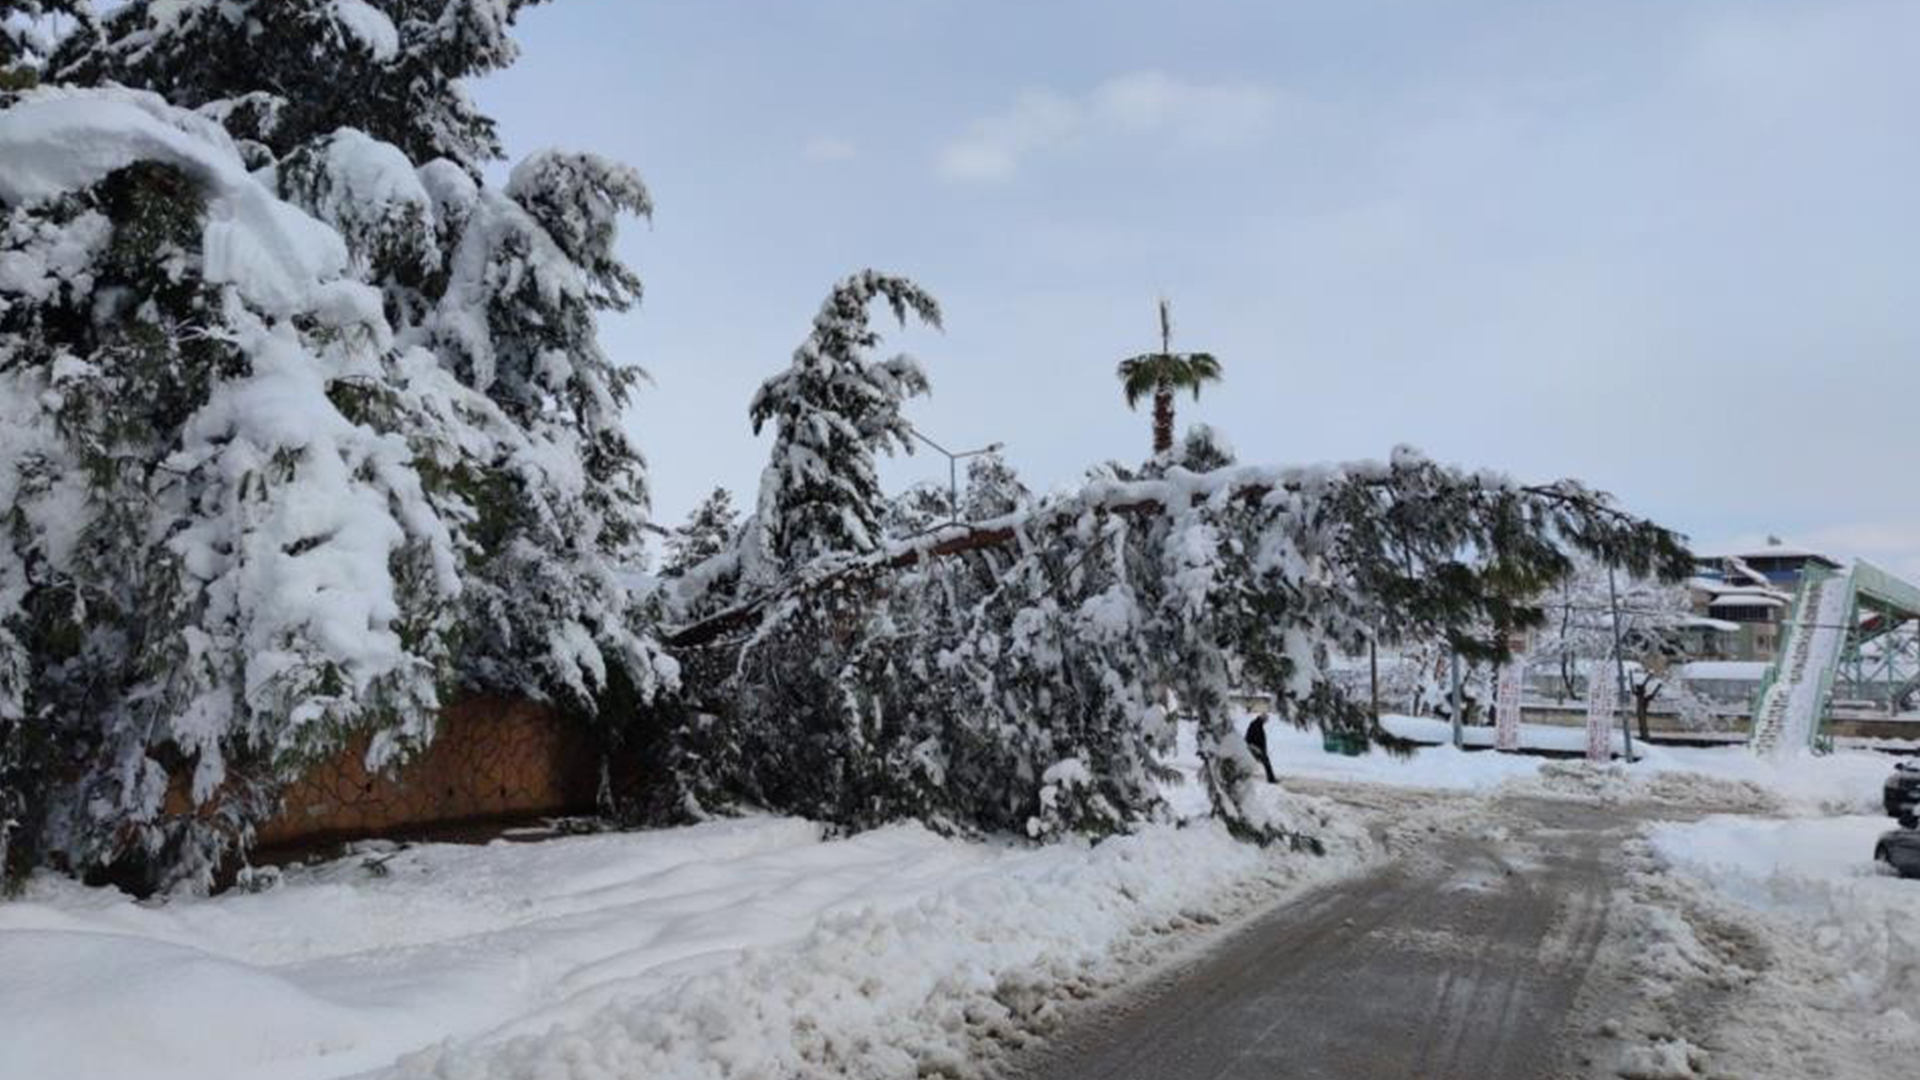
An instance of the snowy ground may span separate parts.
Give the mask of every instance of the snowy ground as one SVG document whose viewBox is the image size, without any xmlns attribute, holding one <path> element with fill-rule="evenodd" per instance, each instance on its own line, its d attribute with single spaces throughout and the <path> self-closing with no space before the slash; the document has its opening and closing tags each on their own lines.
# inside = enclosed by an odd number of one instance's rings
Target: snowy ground
<svg viewBox="0 0 1920 1080">
<path fill-rule="evenodd" d="M 1362 811 L 1263 786 L 1280 809 L 1335 843 L 1325 860 L 1257 850 L 1203 820 L 1101 844 L 1032 848 L 953 841 L 907 826 L 829 842 L 811 823 L 765 817 L 650 833 L 583 836 L 532 844 L 432 845 L 369 852 L 288 875 L 268 892 L 148 904 L 44 875 L 0 915 L 0 1077 L 175 1078 L 500 1077 L 672 1077 L 968 1075 L 998 1051 L 1049 1031 L 1061 1003 L 1133 977 L 1221 922 L 1362 867 L 1375 853 L 1361 837 Z M 1731 986 L 1787 978 L 1774 1003 L 1814 1000 L 1902 1033 L 1920 965 L 1909 887 L 1865 866 L 1874 817 L 1717 817 L 1653 829 L 1622 948 L 1682 965 L 1657 975 L 1676 987 L 1705 972 Z M 1380 785 L 1382 818 L 1404 828 L 1436 814 L 1494 836 L 1496 800 L 1517 795 L 1620 805 L 1729 808 L 1776 815 L 1860 814 L 1872 810 L 1889 759 L 1865 753 L 1766 761 L 1743 749 L 1654 749 L 1636 765 L 1606 767 L 1432 746 L 1402 760 L 1378 751 L 1352 758 L 1324 753 L 1318 736 L 1282 728 L 1269 732 L 1276 767 L 1302 787 Z M 1187 814 L 1205 812 L 1197 783 L 1172 793 Z M 1770 945 L 1703 955 L 1744 934 Z M 1175 764 L 1198 766 L 1188 737 Z"/>
<path fill-rule="evenodd" d="M 273 891 L 149 905 L 47 876 L 35 880 L 25 900 L 0 907 L 0 1076 L 215 1080 L 256 1076 L 283 1080 L 358 1075 L 590 1078 L 914 1075 L 908 1057 L 957 1073 L 985 1047 L 1046 1029 L 1053 1003 L 1115 980 L 1194 924 L 1204 924 L 1358 866 L 1360 844 L 1341 845 L 1329 859 L 1282 855 L 1237 843 L 1212 824 L 1156 828 L 1094 847 L 1015 848 L 945 840 L 916 827 L 895 827 L 832 842 L 804 821 L 759 818 L 652 833 L 576 837 L 535 844 L 429 845 L 294 871 Z M 1294 811 L 1313 814 L 1312 800 L 1294 800 Z"/>
<path fill-rule="evenodd" d="M 1699 788 L 1702 804 L 1723 804 L 1738 789 L 1752 809 L 1800 813 L 1872 813 L 1878 808 L 1881 787 L 1894 758 L 1867 751 L 1846 751 L 1821 756 L 1793 755 L 1765 758 L 1742 746 L 1698 748 L 1635 744 L 1637 761 L 1594 768 L 1581 763 L 1485 750 L 1458 751 L 1447 745 L 1425 747 L 1404 759 L 1377 748 L 1354 758 L 1324 752 L 1319 734 L 1270 723 L 1266 731 L 1275 770 L 1283 776 L 1459 791 L 1528 790 L 1539 795 L 1572 790 L 1597 797 L 1686 802 L 1688 788 Z M 1531 724 L 1522 726 L 1522 746 L 1560 749 L 1585 747 L 1583 730 Z M 1448 731 L 1445 722 L 1411 717 L 1386 717 L 1384 726 L 1403 737 L 1444 740 Z M 1183 732 L 1180 765 L 1193 766 L 1190 734 Z"/>
</svg>

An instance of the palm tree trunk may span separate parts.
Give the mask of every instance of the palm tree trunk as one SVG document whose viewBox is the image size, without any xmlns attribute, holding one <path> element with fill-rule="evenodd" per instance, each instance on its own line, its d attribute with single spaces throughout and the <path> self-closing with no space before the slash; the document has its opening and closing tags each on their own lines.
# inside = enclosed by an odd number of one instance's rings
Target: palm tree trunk
<svg viewBox="0 0 1920 1080">
<path fill-rule="evenodd" d="M 1174 415 L 1173 393 L 1170 387 L 1163 386 L 1155 390 L 1154 400 L 1153 431 L 1154 455 L 1158 456 L 1169 452 L 1173 449 Z"/>
</svg>

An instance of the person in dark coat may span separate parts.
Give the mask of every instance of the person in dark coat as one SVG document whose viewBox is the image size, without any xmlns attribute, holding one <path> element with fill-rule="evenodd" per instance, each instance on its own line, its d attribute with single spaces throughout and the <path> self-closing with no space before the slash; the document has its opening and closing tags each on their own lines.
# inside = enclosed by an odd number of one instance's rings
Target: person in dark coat
<svg viewBox="0 0 1920 1080">
<path fill-rule="evenodd" d="M 1277 777 L 1272 767 L 1267 747 L 1265 728 L 1268 717 L 1264 714 L 1260 714 L 1252 721 L 1245 733 L 1245 741 L 1250 752 L 1264 769 L 1269 783 L 1277 783 Z"/>
</svg>

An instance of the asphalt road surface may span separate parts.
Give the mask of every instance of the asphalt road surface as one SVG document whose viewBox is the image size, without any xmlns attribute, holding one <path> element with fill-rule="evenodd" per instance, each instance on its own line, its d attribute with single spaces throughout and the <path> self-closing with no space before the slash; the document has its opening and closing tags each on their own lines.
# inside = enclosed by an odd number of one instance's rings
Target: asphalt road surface
<svg viewBox="0 0 1920 1080">
<path fill-rule="evenodd" d="M 1021 1067 L 1021 1075 L 1057 1080 L 1271 1080 L 1275 1078 L 1537 1080 L 1573 1074 L 1570 1018 L 1605 928 L 1628 822 L 1596 807 L 1546 802 L 1505 803 L 1512 825 L 1491 835 L 1438 837 L 1369 875 L 1336 884 L 1274 909 L 1196 960 L 1072 1028 Z"/>
</svg>

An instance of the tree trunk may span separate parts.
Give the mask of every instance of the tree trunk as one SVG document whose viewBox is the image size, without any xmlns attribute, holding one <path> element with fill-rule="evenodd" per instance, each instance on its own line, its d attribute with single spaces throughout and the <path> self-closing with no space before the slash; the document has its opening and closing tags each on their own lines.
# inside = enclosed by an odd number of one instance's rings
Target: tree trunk
<svg viewBox="0 0 1920 1080">
<path fill-rule="evenodd" d="M 1168 453 L 1173 449 L 1174 437 L 1174 407 L 1172 388 L 1162 387 L 1156 390 L 1154 397 L 1153 428 L 1154 452 L 1156 456 Z"/>
<path fill-rule="evenodd" d="M 1651 738 L 1650 731 L 1650 706 L 1653 698 L 1636 695 L 1636 713 L 1640 738 L 1644 742 L 1649 742 Z"/>
</svg>

